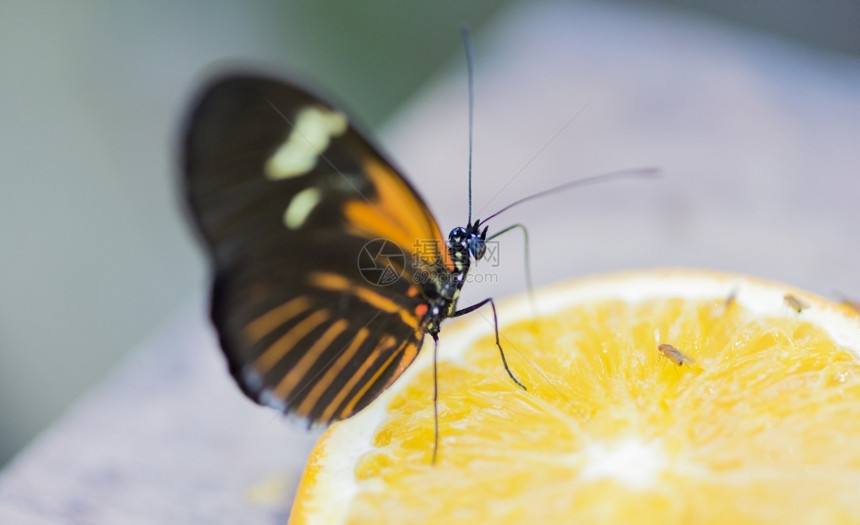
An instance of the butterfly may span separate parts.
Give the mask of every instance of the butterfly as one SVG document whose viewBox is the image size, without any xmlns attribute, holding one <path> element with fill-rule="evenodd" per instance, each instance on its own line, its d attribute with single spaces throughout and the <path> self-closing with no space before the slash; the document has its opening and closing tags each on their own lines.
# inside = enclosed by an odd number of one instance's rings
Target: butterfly
<svg viewBox="0 0 860 525">
<path fill-rule="evenodd" d="M 627 170 L 580 179 L 515 201 L 481 221 L 471 219 L 471 167 L 469 171 L 469 218 L 465 226 L 455 227 L 445 238 L 423 199 L 342 110 L 293 82 L 252 74 L 219 77 L 201 90 L 186 120 L 181 151 L 184 192 L 192 220 L 208 251 L 214 272 L 210 314 L 230 371 L 243 392 L 254 401 L 313 424 L 325 424 L 350 417 L 368 405 L 399 378 L 416 357 L 427 334 L 434 341 L 433 402 L 435 421 L 434 462 L 438 445 L 436 350 L 442 321 L 491 305 L 497 345 L 505 370 L 516 385 L 525 390 L 508 365 L 499 338 L 497 313 L 492 297 L 458 310 L 456 305 L 472 263 L 485 257 L 488 241 L 521 225 L 510 226 L 489 237 L 486 221 L 518 204 L 562 190 L 617 177 L 652 175 L 652 169 Z M 470 119 L 472 105 L 470 68 Z"/>
<path fill-rule="evenodd" d="M 194 223 L 208 249 L 214 272 L 211 299 L 211 316 L 232 375 L 248 398 L 314 424 L 347 418 L 361 410 L 388 388 L 415 359 L 427 334 L 436 342 L 442 322 L 490 303 L 495 313 L 491 298 L 458 311 L 457 302 L 471 264 L 485 256 L 488 229 L 477 219 L 443 237 L 437 222 L 419 194 L 341 110 L 295 83 L 256 75 L 232 75 L 217 79 L 203 89 L 187 118 L 182 149 L 184 190 Z M 496 341 L 509 376 L 524 389 L 508 367 L 496 332 Z"/>
</svg>

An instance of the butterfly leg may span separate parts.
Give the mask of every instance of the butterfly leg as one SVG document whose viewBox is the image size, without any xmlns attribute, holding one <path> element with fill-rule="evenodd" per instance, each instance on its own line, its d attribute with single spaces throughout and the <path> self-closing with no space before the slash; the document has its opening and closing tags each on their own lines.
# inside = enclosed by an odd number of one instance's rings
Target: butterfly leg
<svg viewBox="0 0 860 525">
<path fill-rule="evenodd" d="M 519 229 L 523 232 L 524 238 L 524 256 L 526 279 L 526 287 L 533 316 L 537 317 L 536 303 L 534 297 L 534 288 L 532 280 L 532 275 L 530 261 L 529 236 L 527 228 L 522 223 L 518 223 L 509 226 L 495 233 L 487 238 L 487 242 L 491 241 L 496 238 L 514 229 Z"/>
<path fill-rule="evenodd" d="M 434 444 L 432 458 L 432 464 L 435 465 L 436 463 L 439 441 L 439 428 L 438 407 L 437 403 L 438 397 L 437 364 L 438 334 L 431 334 L 434 340 L 433 363 L 433 398 L 434 420 Z"/>
<path fill-rule="evenodd" d="M 495 334 L 495 341 L 500 353 L 504 367 L 509 376 L 518 386 L 524 390 L 528 390 L 513 374 L 508 365 L 504 352 L 500 343 L 496 308 L 492 298 L 488 298 L 470 306 L 454 312 L 451 317 L 457 317 L 471 312 L 479 308 L 488 303 L 491 305 L 493 313 Z"/>
</svg>

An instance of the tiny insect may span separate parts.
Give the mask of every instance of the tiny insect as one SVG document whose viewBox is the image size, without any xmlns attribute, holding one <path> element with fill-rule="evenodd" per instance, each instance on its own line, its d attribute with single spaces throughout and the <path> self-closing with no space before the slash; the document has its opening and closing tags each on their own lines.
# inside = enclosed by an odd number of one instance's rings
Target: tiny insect
<svg viewBox="0 0 860 525">
<path fill-rule="evenodd" d="M 737 299 L 738 289 L 734 288 L 725 298 L 722 302 L 715 304 L 714 308 L 712 308 L 711 313 L 711 317 L 720 317 L 726 315 L 736 303 Z"/>
<path fill-rule="evenodd" d="M 734 288 L 726 298 L 724 302 L 724 306 L 727 311 L 732 305 L 736 304 L 738 292 L 738 288 Z"/>
<path fill-rule="evenodd" d="M 681 366 L 685 364 L 689 366 L 695 364 L 695 359 L 687 355 L 673 346 L 665 343 L 658 346 L 658 351 L 677 366 Z"/>
<path fill-rule="evenodd" d="M 809 308 L 809 304 L 802 300 L 790 294 L 787 294 L 783 297 L 786 304 L 798 313 L 800 313 L 805 309 Z"/>
</svg>

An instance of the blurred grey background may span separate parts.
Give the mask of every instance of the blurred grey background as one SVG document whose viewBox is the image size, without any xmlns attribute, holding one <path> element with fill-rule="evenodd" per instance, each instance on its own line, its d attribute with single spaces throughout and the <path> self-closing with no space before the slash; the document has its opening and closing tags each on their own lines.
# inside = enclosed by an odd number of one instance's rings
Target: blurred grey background
<svg viewBox="0 0 860 525">
<path fill-rule="evenodd" d="M 482 24 L 511 7 L 512 1 L 356 2 L 73 2 L 24 2 L 0 0 L 0 159 L 4 181 L 0 193 L 0 243 L 3 264 L 0 273 L 0 466 L 109 370 L 121 356 L 206 290 L 205 264 L 179 210 L 174 167 L 175 135 L 188 95 L 214 63 L 251 63 L 308 78 L 345 103 L 371 128 L 377 130 L 430 79 L 446 68 L 462 67 L 459 25 L 469 23 L 480 39 Z M 860 54 L 860 2 L 804 0 L 734 2 L 681 0 L 672 2 L 634 2 L 640 11 L 710 18 L 780 40 L 792 41 L 813 53 L 855 60 Z M 539 131 L 548 137 L 560 127 L 557 121 Z M 490 68 L 478 52 L 478 68 Z M 465 144 L 465 135 L 451 138 Z M 843 290 L 858 295 L 860 288 Z"/>
</svg>

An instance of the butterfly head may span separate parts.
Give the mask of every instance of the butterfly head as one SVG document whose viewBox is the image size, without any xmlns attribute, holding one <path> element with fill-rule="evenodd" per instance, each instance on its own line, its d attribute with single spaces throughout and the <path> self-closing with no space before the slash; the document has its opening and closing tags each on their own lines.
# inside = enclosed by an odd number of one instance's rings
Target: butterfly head
<svg viewBox="0 0 860 525">
<path fill-rule="evenodd" d="M 449 252 L 457 267 L 462 270 L 469 267 L 469 259 L 479 260 L 483 258 L 486 252 L 486 239 L 488 227 L 481 229 L 480 220 L 478 220 L 473 223 L 469 223 L 466 227 L 456 227 L 450 233 L 448 239 L 448 246 Z"/>
</svg>

